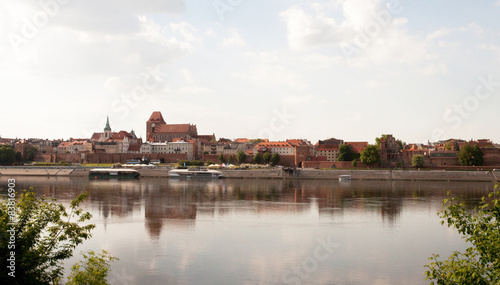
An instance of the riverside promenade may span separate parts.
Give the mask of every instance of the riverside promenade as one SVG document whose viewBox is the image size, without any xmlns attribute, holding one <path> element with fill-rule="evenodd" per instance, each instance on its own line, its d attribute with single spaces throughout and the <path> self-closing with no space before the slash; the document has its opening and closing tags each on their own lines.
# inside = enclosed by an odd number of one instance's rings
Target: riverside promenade
<svg viewBox="0 0 500 285">
<path fill-rule="evenodd" d="M 346 170 L 338 169 L 332 170 L 300 169 L 259 169 L 255 170 L 221 170 L 225 178 L 244 179 L 338 179 L 339 175 L 351 175 L 352 180 L 402 180 L 415 181 L 419 180 L 426 181 L 500 181 L 500 171 L 485 170 L 481 171 L 432 170 L 371 170 L 367 169 L 361 170 Z M 0 176 L 6 177 L 15 176 L 68 176 L 83 177 L 87 176 L 90 168 L 80 167 L 0 167 Z M 160 167 L 158 168 L 144 169 L 140 169 L 141 177 L 160 177 L 168 178 L 169 169 Z"/>
</svg>

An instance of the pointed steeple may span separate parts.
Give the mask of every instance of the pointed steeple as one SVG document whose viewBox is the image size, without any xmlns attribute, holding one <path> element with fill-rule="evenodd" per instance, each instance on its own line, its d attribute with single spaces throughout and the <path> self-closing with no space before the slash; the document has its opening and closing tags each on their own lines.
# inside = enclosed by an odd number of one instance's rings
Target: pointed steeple
<svg viewBox="0 0 500 285">
<path fill-rule="evenodd" d="M 107 116 L 107 120 L 106 125 L 104 129 L 104 132 L 111 132 L 111 129 L 109 123 L 109 116 Z"/>
</svg>

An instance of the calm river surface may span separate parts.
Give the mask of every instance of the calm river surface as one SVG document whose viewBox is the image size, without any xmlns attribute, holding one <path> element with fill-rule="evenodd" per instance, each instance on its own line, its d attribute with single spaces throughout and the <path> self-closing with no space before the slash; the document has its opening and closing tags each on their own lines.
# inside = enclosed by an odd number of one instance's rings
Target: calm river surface
<svg viewBox="0 0 500 285">
<path fill-rule="evenodd" d="M 104 249 L 120 259 L 112 263 L 112 272 L 108 280 L 113 284 L 428 284 L 423 274 L 427 258 L 436 252 L 446 258 L 452 251 L 466 249 L 466 244 L 454 230 L 441 225 L 437 213 L 448 190 L 472 206 L 494 188 L 492 183 L 356 181 L 346 182 L 319 180 L 207 180 L 141 179 L 132 181 L 92 180 L 85 178 L 57 178 L 15 177 L 18 190 L 32 186 L 37 193 L 55 198 L 66 204 L 84 190 L 90 193 L 82 207 L 93 214 L 92 222 L 97 225 L 93 232 L 93 238 L 78 247 L 75 253 L 90 249 L 97 251 Z M 0 177 L 0 193 L 5 196 L 8 177 Z M 66 263 L 67 269 L 80 258 L 76 255 Z"/>
</svg>

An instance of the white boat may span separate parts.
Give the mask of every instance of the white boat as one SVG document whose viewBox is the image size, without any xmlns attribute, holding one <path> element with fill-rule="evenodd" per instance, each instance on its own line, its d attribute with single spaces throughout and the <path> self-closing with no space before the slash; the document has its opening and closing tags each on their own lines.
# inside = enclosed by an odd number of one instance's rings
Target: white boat
<svg viewBox="0 0 500 285">
<path fill-rule="evenodd" d="M 169 172 L 169 176 L 173 178 L 176 177 L 196 177 L 203 178 L 201 177 L 214 178 L 222 178 L 223 176 L 221 172 L 216 170 L 209 170 L 203 169 L 199 170 L 179 169 L 174 169 Z"/>
<path fill-rule="evenodd" d="M 339 175 L 339 181 L 350 181 L 351 179 L 351 175 Z"/>
</svg>

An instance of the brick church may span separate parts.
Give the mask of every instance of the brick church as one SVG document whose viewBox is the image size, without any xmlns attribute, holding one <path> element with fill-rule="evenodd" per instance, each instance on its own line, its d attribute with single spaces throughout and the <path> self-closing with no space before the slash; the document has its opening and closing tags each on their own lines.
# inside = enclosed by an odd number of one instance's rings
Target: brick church
<svg viewBox="0 0 500 285">
<path fill-rule="evenodd" d="M 146 123 L 147 141 L 152 142 L 169 142 L 180 139 L 187 141 L 198 137 L 197 127 L 193 124 L 167 124 L 164 119 L 160 111 L 156 111 L 152 113 L 149 119 Z"/>
</svg>

